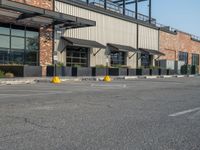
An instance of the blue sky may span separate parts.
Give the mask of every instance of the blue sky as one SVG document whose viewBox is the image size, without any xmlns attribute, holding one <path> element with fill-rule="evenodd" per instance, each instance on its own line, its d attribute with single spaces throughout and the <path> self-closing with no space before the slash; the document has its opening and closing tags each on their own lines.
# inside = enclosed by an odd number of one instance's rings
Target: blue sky
<svg viewBox="0 0 200 150">
<path fill-rule="evenodd" d="M 162 24 L 171 26 L 178 29 L 195 35 L 200 36 L 200 0 L 152 0 L 152 16 L 157 19 L 157 22 Z M 140 12 L 145 13 L 147 13 L 148 5 L 146 2 L 144 2 L 140 4 Z M 128 7 L 132 7 L 134 6 L 130 6 Z"/>
</svg>

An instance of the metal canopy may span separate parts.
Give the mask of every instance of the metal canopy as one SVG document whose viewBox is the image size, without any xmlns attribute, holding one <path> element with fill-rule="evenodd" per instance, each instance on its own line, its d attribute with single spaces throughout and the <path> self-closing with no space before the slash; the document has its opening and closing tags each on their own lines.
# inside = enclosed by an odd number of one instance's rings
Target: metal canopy
<svg viewBox="0 0 200 150">
<path fill-rule="evenodd" d="M 157 50 L 148 49 L 140 48 L 139 49 L 142 54 L 156 55 L 161 56 L 165 56 L 165 54 Z"/>
<path fill-rule="evenodd" d="M 110 50 L 115 51 L 131 52 L 140 52 L 138 50 L 132 47 L 123 45 L 109 43 L 107 44 L 110 49 Z"/>
<path fill-rule="evenodd" d="M 47 23 L 48 25 L 49 23 L 49 18 L 51 21 L 50 25 L 64 25 L 69 24 L 73 26 L 75 28 L 79 27 L 79 24 L 81 24 L 81 27 L 95 26 L 97 22 L 89 20 L 65 14 L 45 9 L 32 6 L 17 2 L 15 2 L 7 0 L 0 0 L 0 8 L 6 9 L 7 10 L 16 11 L 17 13 L 21 13 L 16 19 L 17 21 L 21 20 L 28 19 L 36 17 L 42 17 L 44 21 L 46 19 L 48 20 Z"/>
<path fill-rule="evenodd" d="M 67 42 L 67 46 L 79 46 L 93 48 L 100 48 L 104 49 L 107 47 L 95 41 L 87 40 L 83 39 L 79 39 L 66 37 L 61 37 L 61 39 L 65 40 Z"/>
</svg>

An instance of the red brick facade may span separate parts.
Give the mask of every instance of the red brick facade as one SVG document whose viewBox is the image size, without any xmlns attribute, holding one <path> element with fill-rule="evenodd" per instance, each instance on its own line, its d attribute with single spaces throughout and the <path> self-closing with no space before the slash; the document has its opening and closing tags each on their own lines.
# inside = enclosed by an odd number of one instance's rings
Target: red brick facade
<svg viewBox="0 0 200 150">
<path fill-rule="evenodd" d="M 28 5 L 30 5 L 43 8 L 46 9 L 48 9 L 52 10 L 53 8 L 53 0 L 12 0 L 10 1 L 14 1 L 27 4 Z"/>
<path fill-rule="evenodd" d="M 50 28 L 40 28 L 40 45 L 39 62 L 41 67 L 42 65 L 42 75 L 45 76 L 46 74 L 46 66 L 50 64 L 52 64 L 52 54 L 53 48 L 52 29 Z M 27 4 L 27 5 L 31 5 L 37 7 L 43 8 L 46 9 L 53 10 L 53 0 L 11 0 L 14 1 Z"/>
<path fill-rule="evenodd" d="M 191 36 L 185 33 L 179 32 L 176 35 L 161 31 L 160 32 L 160 51 L 166 54 L 166 56 L 161 57 L 161 59 L 174 60 L 178 60 L 178 53 L 179 51 L 188 52 L 188 63 L 191 64 L 192 62 L 192 54 L 200 54 L 200 42 L 195 41 L 191 39 Z"/>
</svg>

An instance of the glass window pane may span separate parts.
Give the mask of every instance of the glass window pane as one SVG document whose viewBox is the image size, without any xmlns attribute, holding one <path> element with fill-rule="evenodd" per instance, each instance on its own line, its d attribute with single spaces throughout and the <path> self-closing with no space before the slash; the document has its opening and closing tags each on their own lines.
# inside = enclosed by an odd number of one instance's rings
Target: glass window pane
<svg viewBox="0 0 200 150">
<path fill-rule="evenodd" d="M 11 35 L 13 36 L 17 36 L 24 37 L 25 35 L 25 31 L 24 30 L 16 29 L 11 29 Z"/>
<path fill-rule="evenodd" d="M 72 47 L 68 47 L 66 53 L 67 51 L 66 56 L 66 65 L 69 66 L 74 66 L 78 65 L 83 67 L 87 67 L 88 65 L 88 53 L 89 49 L 88 48 Z"/>
<path fill-rule="evenodd" d="M 26 31 L 26 37 L 33 38 L 38 38 L 39 34 L 38 32 L 30 31 Z"/>
<path fill-rule="evenodd" d="M 9 28 L 4 27 L 0 27 L 0 34 L 3 34 L 10 35 L 10 32 Z"/>
<path fill-rule="evenodd" d="M 13 51 L 10 53 L 11 57 L 10 59 L 11 59 L 10 63 L 17 64 L 23 64 L 24 60 L 24 51 Z"/>
<path fill-rule="evenodd" d="M 38 52 L 27 52 L 25 56 L 25 64 L 29 65 L 33 65 L 34 66 L 38 65 Z"/>
<path fill-rule="evenodd" d="M 24 41 L 24 38 L 12 37 L 11 38 L 11 48 L 14 49 L 24 49 L 24 43 L 25 45 Z"/>
<path fill-rule="evenodd" d="M 9 55 L 8 56 L 8 51 L 4 50 L 6 51 L 2 50 L 4 51 L 0 50 L 0 64 L 7 64 L 8 63 L 8 59 Z"/>
<path fill-rule="evenodd" d="M 10 46 L 10 37 L 8 36 L 0 35 L 0 47 L 3 48 L 9 48 Z"/>
<path fill-rule="evenodd" d="M 31 51 L 38 51 L 39 49 L 39 42 L 37 38 L 27 38 L 26 41 L 26 50 Z"/>
</svg>

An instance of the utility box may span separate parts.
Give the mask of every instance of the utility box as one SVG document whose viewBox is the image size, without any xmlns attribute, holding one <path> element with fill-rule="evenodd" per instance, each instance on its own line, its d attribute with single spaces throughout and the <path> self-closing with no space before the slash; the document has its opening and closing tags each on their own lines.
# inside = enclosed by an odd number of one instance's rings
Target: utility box
<svg viewBox="0 0 200 150">
<path fill-rule="evenodd" d="M 159 60 L 159 64 L 160 68 L 167 69 L 175 70 L 175 61 L 173 60 Z"/>
</svg>

